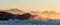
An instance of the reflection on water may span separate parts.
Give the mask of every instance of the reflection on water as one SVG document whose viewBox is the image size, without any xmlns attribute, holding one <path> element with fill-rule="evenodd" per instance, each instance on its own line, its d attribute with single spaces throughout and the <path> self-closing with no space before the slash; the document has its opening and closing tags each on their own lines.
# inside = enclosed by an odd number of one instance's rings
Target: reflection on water
<svg viewBox="0 0 60 25">
<path fill-rule="evenodd" d="M 60 25 L 60 21 L 54 21 L 56 20 L 44 22 L 40 21 L 36 21 L 30 20 L 16 20 L 18 19 L 15 20 L 3 21 L 1 19 L 0 24 L 1 25 Z"/>
</svg>

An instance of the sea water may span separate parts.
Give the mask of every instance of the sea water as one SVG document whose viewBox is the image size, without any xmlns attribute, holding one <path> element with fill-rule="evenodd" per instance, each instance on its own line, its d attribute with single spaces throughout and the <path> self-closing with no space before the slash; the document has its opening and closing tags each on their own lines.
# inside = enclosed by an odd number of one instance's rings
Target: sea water
<svg viewBox="0 0 60 25">
<path fill-rule="evenodd" d="M 45 22 L 39 21 L 27 20 L 19 20 L 15 19 L 17 20 L 12 20 L 6 21 L 0 20 L 0 25 L 60 25 L 60 21 L 52 20 L 54 21 L 49 21 Z"/>
</svg>

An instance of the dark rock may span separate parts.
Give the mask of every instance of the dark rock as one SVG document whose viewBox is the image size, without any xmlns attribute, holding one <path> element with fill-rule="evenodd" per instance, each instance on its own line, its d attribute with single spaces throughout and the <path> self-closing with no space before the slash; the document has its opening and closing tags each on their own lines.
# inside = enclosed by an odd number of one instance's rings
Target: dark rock
<svg viewBox="0 0 60 25">
<path fill-rule="evenodd" d="M 32 15 L 28 13 L 24 13 L 26 14 L 19 15 L 18 14 L 16 18 L 22 20 L 28 20 L 31 16 Z"/>
</svg>

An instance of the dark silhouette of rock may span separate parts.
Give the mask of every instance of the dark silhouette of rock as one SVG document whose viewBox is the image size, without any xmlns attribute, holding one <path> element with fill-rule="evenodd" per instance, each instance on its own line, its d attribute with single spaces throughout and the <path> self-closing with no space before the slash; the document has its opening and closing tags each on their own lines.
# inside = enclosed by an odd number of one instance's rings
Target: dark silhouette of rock
<svg viewBox="0 0 60 25">
<path fill-rule="evenodd" d="M 16 18 L 22 20 L 28 20 L 31 16 L 32 15 L 28 13 L 24 13 L 26 14 L 19 15 L 18 14 Z"/>
<path fill-rule="evenodd" d="M 15 15 L 12 14 L 7 12 L 1 11 L 0 12 L 0 20 L 7 20 L 11 18 L 12 19 L 14 19 Z"/>
<path fill-rule="evenodd" d="M 31 16 L 31 14 L 27 13 L 25 13 L 21 15 L 19 14 L 20 15 L 14 14 L 12 14 L 4 11 L 0 11 L 0 20 L 6 20 L 13 19 L 13 20 L 17 19 L 24 20 L 28 20 Z"/>
</svg>

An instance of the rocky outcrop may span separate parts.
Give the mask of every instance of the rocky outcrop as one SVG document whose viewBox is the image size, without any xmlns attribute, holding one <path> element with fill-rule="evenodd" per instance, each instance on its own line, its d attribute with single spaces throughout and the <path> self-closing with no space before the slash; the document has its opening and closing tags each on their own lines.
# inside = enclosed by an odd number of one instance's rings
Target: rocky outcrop
<svg viewBox="0 0 60 25">
<path fill-rule="evenodd" d="M 0 20 L 5 20 L 14 19 L 15 15 L 12 14 L 4 11 L 0 11 Z"/>
<path fill-rule="evenodd" d="M 29 19 L 31 16 L 31 14 L 27 13 L 21 14 L 23 15 L 19 14 L 13 14 L 8 12 L 2 11 L 0 11 L 0 20 L 7 20 L 11 19 L 16 20 L 14 19 L 25 20 L 29 20 Z"/>
<path fill-rule="evenodd" d="M 31 16 L 31 14 L 27 13 L 23 13 L 25 14 L 19 15 L 18 14 L 16 18 L 22 20 L 29 20 L 29 19 Z"/>
</svg>

